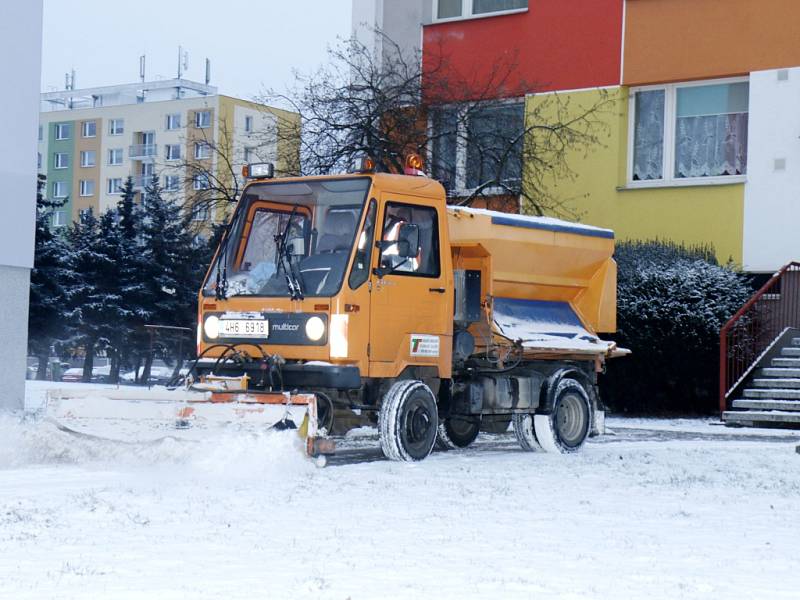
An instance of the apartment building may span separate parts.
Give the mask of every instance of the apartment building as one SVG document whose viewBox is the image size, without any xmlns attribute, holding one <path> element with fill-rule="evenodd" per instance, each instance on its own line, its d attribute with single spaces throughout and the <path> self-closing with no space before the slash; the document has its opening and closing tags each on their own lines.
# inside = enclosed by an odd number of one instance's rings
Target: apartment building
<svg viewBox="0 0 800 600">
<path fill-rule="evenodd" d="M 122 185 L 130 175 L 137 192 L 142 192 L 156 175 L 164 190 L 190 209 L 216 181 L 224 182 L 239 173 L 246 162 L 264 161 L 276 163 L 278 173 L 285 172 L 296 156 L 297 146 L 280 133 L 297 123 L 297 114 L 248 101 L 219 94 L 216 87 L 183 79 L 174 79 L 94 88 L 42 93 L 39 127 L 38 163 L 40 172 L 47 175 L 47 197 L 65 202 L 63 206 L 52 213 L 53 224 L 60 227 L 78 219 L 82 212 L 92 210 L 96 215 L 116 205 Z M 211 214 L 204 203 L 192 213 L 196 221 L 220 220 L 224 213 Z"/>
<path fill-rule="evenodd" d="M 614 103 L 595 118 L 602 122 L 601 142 L 587 152 L 582 148 L 566 156 L 574 177 L 564 177 L 552 190 L 565 208 L 585 222 L 614 229 L 618 239 L 667 239 L 690 244 L 713 244 L 720 262 L 732 260 L 751 273 L 770 273 L 800 256 L 796 225 L 800 220 L 800 111 L 796 110 L 800 93 L 800 4 L 792 0 L 569 0 L 430 0 L 419 17 L 423 62 L 435 64 L 443 57 L 457 77 L 485 83 L 506 106 L 476 117 L 485 121 L 464 129 L 528 127 L 538 104 L 554 93 L 577 114 L 606 96 Z M 434 173 L 461 195 L 468 194 L 474 183 L 469 176 L 470 142 L 466 134 L 456 142 L 432 148 L 429 164 L 440 162 L 442 152 L 454 155 L 449 162 L 462 165 L 451 173 Z M 499 87 L 489 85 L 498 65 L 514 60 L 514 69 Z M 401 37 L 411 45 L 415 38 L 405 32 Z M 522 169 L 508 176 L 522 178 Z"/>
</svg>

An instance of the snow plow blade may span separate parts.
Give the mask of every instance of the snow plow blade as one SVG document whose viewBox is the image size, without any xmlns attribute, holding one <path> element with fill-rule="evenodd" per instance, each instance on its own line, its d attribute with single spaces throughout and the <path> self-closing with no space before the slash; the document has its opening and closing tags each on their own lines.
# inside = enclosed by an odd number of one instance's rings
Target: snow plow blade
<svg viewBox="0 0 800 600">
<path fill-rule="evenodd" d="M 237 431 L 257 433 L 270 429 L 296 429 L 304 445 L 305 452 L 311 457 L 335 453 L 334 441 L 326 438 L 317 426 L 317 400 L 314 394 L 292 394 L 288 392 L 219 391 L 173 390 L 165 388 L 112 388 L 104 389 L 61 388 L 48 390 L 43 415 L 63 430 L 82 435 L 125 442 L 153 442 L 168 438 L 200 440 L 209 433 L 233 428 Z"/>
</svg>

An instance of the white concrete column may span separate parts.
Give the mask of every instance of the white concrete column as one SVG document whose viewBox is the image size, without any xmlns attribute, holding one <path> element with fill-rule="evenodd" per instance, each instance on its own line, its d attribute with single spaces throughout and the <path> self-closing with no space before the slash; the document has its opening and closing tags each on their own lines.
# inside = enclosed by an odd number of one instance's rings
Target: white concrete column
<svg viewBox="0 0 800 600">
<path fill-rule="evenodd" d="M 0 221 L 0 337 L 3 349 L 3 365 L 0 369 L 0 409 L 18 410 L 24 407 L 28 309 L 30 270 L 33 264 L 37 162 L 36 154 L 40 99 L 42 28 L 42 0 L 4 0 L 0 5 L 0 151 L 0 191 L 3 215 Z"/>
</svg>

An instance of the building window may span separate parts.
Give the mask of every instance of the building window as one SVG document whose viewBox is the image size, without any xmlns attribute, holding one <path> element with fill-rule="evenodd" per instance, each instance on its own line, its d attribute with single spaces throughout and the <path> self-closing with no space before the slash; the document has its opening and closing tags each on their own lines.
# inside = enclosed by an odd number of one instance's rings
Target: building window
<svg viewBox="0 0 800 600">
<path fill-rule="evenodd" d="M 122 135 L 124 132 L 124 119 L 111 119 L 109 122 L 109 135 Z"/>
<path fill-rule="evenodd" d="M 92 138 L 96 137 L 96 121 L 87 121 L 82 123 L 82 137 L 87 138 Z"/>
<path fill-rule="evenodd" d="M 211 158 L 212 152 L 211 146 L 204 142 L 195 143 L 194 150 L 194 159 L 207 159 Z"/>
<path fill-rule="evenodd" d="M 178 144 L 167 144 L 166 147 L 166 160 L 181 160 L 181 146 Z"/>
<path fill-rule="evenodd" d="M 80 161 L 81 167 L 87 168 L 88 167 L 94 167 L 96 164 L 96 151 L 92 150 L 86 151 L 80 151 Z"/>
<path fill-rule="evenodd" d="M 116 194 L 120 194 L 122 191 L 122 178 L 111 178 L 107 180 L 107 193 L 111 195 Z"/>
<path fill-rule="evenodd" d="M 199 111 L 195 113 L 195 126 L 198 128 L 206 128 L 210 127 L 211 123 L 211 111 Z"/>
<path fill-rule="evenodd" d="M 747 172 L 748 115 L 749 109 L 749 83 L 743 80 L 719 82 L 699 82 L 638 89 L 631 93 L 629 180 L 632 185 L 672 185 L 687 181 L 728 182 L 737 177 L 743 178 Z"/>
<path fill-rule="evenodd" d="M 91 217 L 93 213 L 93 209 L 90 207 L 79 210 L 79 220 L 82 222 Z"/>
<path fill-rule="evenodd" d="M 248 164 L 254 159 L 255 155 L 255 148 L 248 147 L 244 147 L 244 160 L 245 164 Z"/>
<path fill-rule="evenodd" d="M 208 174 L 203 173 L 197 175 L 193 177 L 193 190 L 206 190 L 210 189 L 210 180 Z"/>
<path fill-rule="evenodd" d="M 179 191 L 180 181 L 179 176 L 175 175 L 166 175 L 164 179 L 164 191 L 175 192 Z"/>
<path fill-rule="evenodd" d="M 69 167 L 69 155 L 66 153 L 54 153 L 54 169 L 65 169 Z"/>
<path fill-rule="evenodd" d="M 166 120 L 166 130 L 175 130 L 181 127 L 181 117 L 180 113 L 171 114 L 167 115 Z"/>
<path fill-rule="evenodd" d="M 245 132 L 250 133 L 253 131 L 253 117 L 251 116 L 246 116 L 245 119 Z"/>
<path fill-rule="evenodd" d="M 66 225 L 66 215 L 64 211 L 53 211 L 51 214 L 51 225 L 54 227 L 60 227 Z"/>
<path fill-rule="evenodd" d="M 200 204 L 192 207 L 192 221 L 207 221 L 209 218 L 209 207 L 205 204 Z"/>
<path fill-rule="evenodd" d="M 524 11 L 528 9 L 528 0 L 436 0 L 435 5 L 435 20 L 443 20 L 467 18 Z"/>
<path fill-rule="evenodd" d="M 524 102 L 514 102 L 482 107 L 448 107 L 434 111 L 431 121 L 433 136 L 431 147 L 433 175 L 450 191 L 460 196 L 482 186 L 487 193 L 508 193 L 507 187 L 517 189 L 521 186 L 522 170 L 522 153 L 524 125 Z"/>
<path fill-rule="evenodd" d="M 37 152 L 37 168 L 40 169 L 42 168 L 42 154 L 41 152 Z"/>
<path fill-rule="evenodd" d="M 115 148 L 113 149 L 109 149 L 108 154 L 108 164 L 111 166 L 117 166 L 123 164 L 123 149 L 119 148 Z"/>
<path fill-rule="evenodd" d="M 43 127 L 44 126 L 40 125 L 38 127 L 38 141 L 43 141 Z"/>
<path fill-rule="evenodd" d="M 94 180 L 80 180 L 79 182 L 80 196 L 83 197 L 93 196 L 95 192 L 95 184 Z"/>
<path fill-rule="evenodd" d="M 67 197 L 67 183 L 63 181 L 55 181 L 52 185 L 52 197 L 55 199 L 62 199 Z"/>
<path fill-rule="evenodd" d="M 55 125 L 55 140 L 65 140 L 70 138 L 71 130 L 70 124 L 66 123 L 60 123 Z"/>
</svg>

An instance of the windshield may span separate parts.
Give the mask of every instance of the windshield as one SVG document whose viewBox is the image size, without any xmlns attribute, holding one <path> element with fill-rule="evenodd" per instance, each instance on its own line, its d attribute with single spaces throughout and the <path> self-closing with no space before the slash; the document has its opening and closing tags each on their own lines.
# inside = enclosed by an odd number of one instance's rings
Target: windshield
<svg viewBox="0 0 800 600">
<path fill-rule="evenodd" d="M 246 189 L 229 230 L 228 238 L 221 249 L 204 287 L 204 295 L 214 295 L 218 277 L 227 283 L 227 296 L 287 296 L 298 298 L 309 296 L 329 297 L 337 293 L 341 286 L 371 180 L 367 178 L 345 179 L 282 183 L 278 181 L 252 185 Z"/>
</svg>

